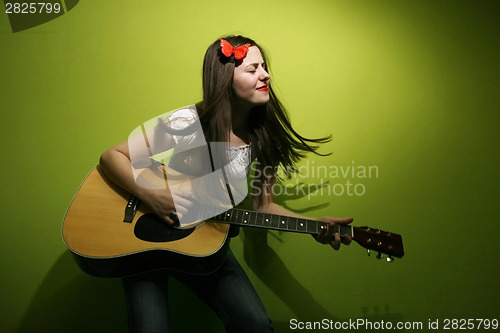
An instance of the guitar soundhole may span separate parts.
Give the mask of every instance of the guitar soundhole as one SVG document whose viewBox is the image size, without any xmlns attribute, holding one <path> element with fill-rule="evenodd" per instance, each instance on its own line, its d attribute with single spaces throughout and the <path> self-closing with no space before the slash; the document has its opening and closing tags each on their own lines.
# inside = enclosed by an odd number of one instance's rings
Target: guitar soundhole
<svg viewBox="0 0 500 333">
<path fill-rule="evenodd" d="M 184 229 L 179 229 L 168 225 L 157 216 L 154 214 L 149 213 L 141 216 L 138 220 L 135 226 L 134 231 L 135 236 L 140 239 L 144 241 L 153 242 L 166 242 L 178 240 L 186 237 L 192 233 L 196 228 Z"/>
</svg>

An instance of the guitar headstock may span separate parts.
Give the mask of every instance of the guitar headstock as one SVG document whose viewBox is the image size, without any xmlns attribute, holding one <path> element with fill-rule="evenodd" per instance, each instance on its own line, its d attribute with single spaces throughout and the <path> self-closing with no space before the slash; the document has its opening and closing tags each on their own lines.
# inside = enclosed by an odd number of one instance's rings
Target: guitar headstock
<svg viewBox="0 0 500 333">
<path fill-rule="evenodd" d="M 370 255 L 370 250 L 378 251 L 377 259 L 381 259 L 384 254 L 388 255 L 387 260 L 388 262 L 392 262 L 394 257 L 401 258 L 404 254 L 402 239 L 401 235 L 368 227 L 354 227 L 354 235 L 353 239 L 360 245 L 368 250 L 368 255 Z"/>
</svg>

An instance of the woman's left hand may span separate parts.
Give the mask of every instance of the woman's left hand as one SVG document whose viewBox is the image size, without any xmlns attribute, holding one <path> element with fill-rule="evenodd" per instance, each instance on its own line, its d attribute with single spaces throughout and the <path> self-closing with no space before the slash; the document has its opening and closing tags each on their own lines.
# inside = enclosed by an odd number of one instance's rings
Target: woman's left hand
<svg viewBox="0 0 500 333">
<path fill-rule="evenodd" d="M 341 236 L 338 232 L 334 234 L 334 226 L 337 224 L 348 224 L 352 222 L 354 218 L 339 218 L 327 217 L 323 217 L 318 219 L 318 221 L 324 222 L 328 223 L 327 227 L 323 227 L 320 233 L 316 235 L 316 239 L 319 243 L 326 244 L 330 244 L 334 250 L 339 250 L 341 244 L 349 245 L 352 240 L 351 236 L 347 234 Z"/>
</svg>

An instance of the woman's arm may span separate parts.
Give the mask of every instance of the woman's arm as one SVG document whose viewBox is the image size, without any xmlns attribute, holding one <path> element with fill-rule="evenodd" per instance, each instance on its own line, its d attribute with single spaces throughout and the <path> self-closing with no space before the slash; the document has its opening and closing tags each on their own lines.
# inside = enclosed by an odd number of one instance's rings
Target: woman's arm
<svg viewBox="0 0 500 333">
<path fill-rule="evenodd" d="M 178 219 L 172 219 L 170 213 L 176 211 L 179 217 L 186 213 L 192 205 L 189 194 L 184 193 L 168 189 L 148 189 L 137 185 L 133 174 L 129 148 L 129 144 L 135 144 L 130 141 L 125 141 L 105 151 L 100 158 L 100 164 L 103 170 L 110 180 L 130 193 L 138 198 L 156 214 L 169 224 L 173 225 L 178 223 Z M 148 153 L 144 152 L 144 158 L 149 158 Z M 176 206 L 174 203 L 174 196 L 175 200 Z"/>
<path fill-rule="evenodd" d="M 114 146 L 103 153 L 100 158 L 100 165 L 107 176 L 117 185 L 126 190 L 126 191 L 142 200 L 145 194 L 145 189 L 137 185 L 134 178 L 132 170 L 128 145 L 127 141 Z"/>
</svg>

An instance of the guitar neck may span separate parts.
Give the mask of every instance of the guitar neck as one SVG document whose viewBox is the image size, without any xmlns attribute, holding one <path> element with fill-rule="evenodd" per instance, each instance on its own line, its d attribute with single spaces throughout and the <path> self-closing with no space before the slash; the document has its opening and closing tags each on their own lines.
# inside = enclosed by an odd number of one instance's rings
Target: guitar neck
<svg viewBox="0 0 500 333">
<path fill-rule="evenodd" d="M 328 223 L 314 220 L 278 215 L 239 209 L 231 209 L 210 219 L 213 221 L 227 223 L 242 226 L 258 227 L 260 228 L 284 231 L 311 234 L 316 234 L 320 233 L 323 227 L 327 227 Z M 354 227 L 349 225 L 335 224 L 335 232 L 337 232 L 341 235 L 347 234 L 353 237 Z"/>
</svg>

